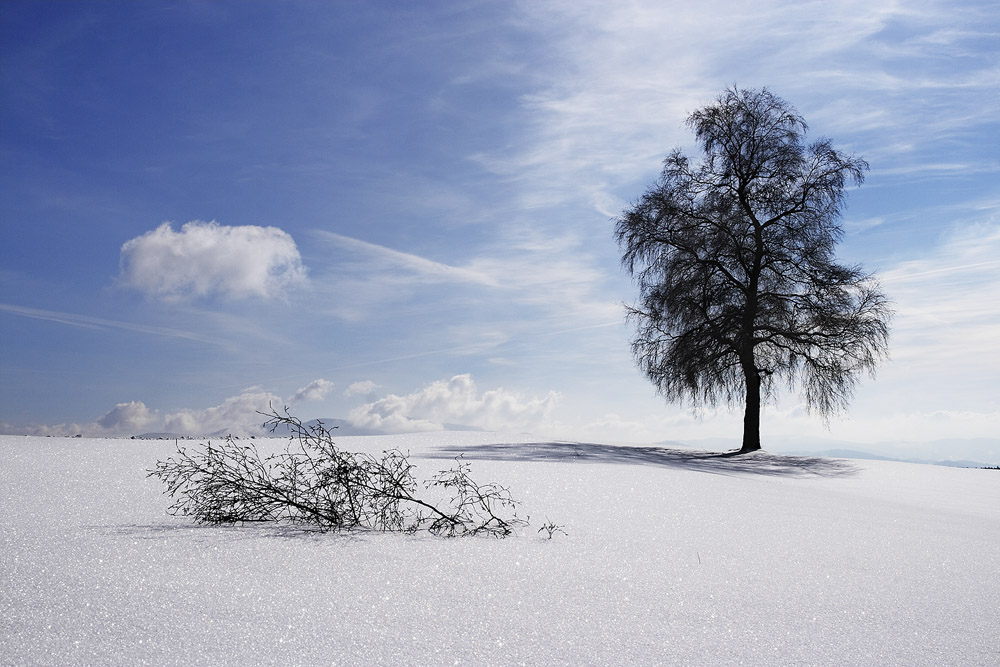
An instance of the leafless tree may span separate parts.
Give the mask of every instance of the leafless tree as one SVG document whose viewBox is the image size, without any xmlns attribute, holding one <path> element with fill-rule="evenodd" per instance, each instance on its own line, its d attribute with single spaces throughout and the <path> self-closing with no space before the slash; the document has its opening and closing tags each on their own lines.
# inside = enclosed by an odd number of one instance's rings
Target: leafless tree
<svg viewBox="0 0 1000 667">
<path fill-rule="evenodd" d="M 766 90 L 731 88 L 686 119 L 704 155 L 695 163 L 678 149 L 667 155 L 659 180 L 616 220 L 616 238 L 623 252 L 623 264 L 639 286 L 639 300 L 627 313 L 636 330 L 631 347 L 638 366 L 667 400 L 690 401 L 693 405 L 745 404 L 742 453 L 759 449 L 761 403 L 774 395 L 778 381 L 800 384 L 807 405 L 825 418 L 847 407 L 860 372 L 872 373 L 888 353 L 890 307 L 874 276 L 857 266 L 838 264 L 833 253 L 843 234 L 839 221 L 845 202 L 845 185 L 860 185 L 868 166 L 862 158 L 837 152 L 827 138 L 805 144 L 806 123 L 791 105 Z"/>
<path fill-rule="evenodd" d="M 422 485 L 427 489 L 441 489 L 450 497 L 439 503 L 421 498 L 408 456 L 397 450 L 384 451 L 381 457 L 341 450 L 333 443 L 332 434 L 322 423 L 305 425 L 286 411 L 280 413 L 272 408 L 267 426 L 286 429 L 292 434 L 283 452 L 262 457 L 256 443 L 227 438 L 223 442 L 193 450 L 180 446 L 176 455 L 158 463 L 149 473 L 164 482 L 173 501 L 171 513 L 193 517 L 198 523 L 215 524 L 282 521 L 330 530 L 426 531 L 439 536 L 474 535 L 507 536 L 528 522 L 519 518 L 515 511 L 517 504 L 506 488 L 494 483 L 478 484 L 469 476 L 469 465 L 459 458 L 453 468 L 439 472 Z"/>
</svg>

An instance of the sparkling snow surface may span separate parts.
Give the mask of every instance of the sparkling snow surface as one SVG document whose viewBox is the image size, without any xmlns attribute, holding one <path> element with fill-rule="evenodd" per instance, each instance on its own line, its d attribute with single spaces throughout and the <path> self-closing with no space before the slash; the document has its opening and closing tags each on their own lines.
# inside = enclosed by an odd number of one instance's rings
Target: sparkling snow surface
<svg viewBox="0 0 1000 667">
<path fill-rule="evenodd" d="M 340 438 L 337 445 L 352 451 L 409 450 L 421 477 L 448 466 L 448 458 L 464 450 L 477 480 L 507 484 L 534 525 L 507 540 L 373 534 L 319 534 L 277 526 L 197 527 L 188 519 L 165 515 L 169 500 L 144 471 L 174 451 L 174 441 L 91 440 L 0 436 L 0 662 L 9 665 L 295 665 L 515 665 L 673 664 L 694 665 L 1000 665 L 1000 472 L 885 462 L 794 458 L 761 453 L 749 459 L 708 457 L 693 451 L 534 442 L 523 436 L 447 432 L 407 436 Z M 569 532 L 549 540 L 535 532 L 548 517 Z"/>
</svg>

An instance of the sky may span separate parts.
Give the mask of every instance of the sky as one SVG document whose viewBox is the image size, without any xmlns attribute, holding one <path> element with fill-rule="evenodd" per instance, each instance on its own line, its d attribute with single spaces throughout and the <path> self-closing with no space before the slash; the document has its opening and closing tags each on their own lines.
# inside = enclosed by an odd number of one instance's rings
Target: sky
<svg viewBox="0 0 1000 667">
<path fill-rule="evenodd" d="M 833 441 L 894 444 L 940 458 L 1000 455 L 1000 14 L 991 1 L 716 2 L 319 2 L 53 2 L 6 0 L 0 8 L 0 430 L 14 433 L 110 436 L 152 432 L 200 433 L 251 427 L 268 404 L 286 405 L 300 418 L 343 418 L 358 426 L 402 433 L 457 424 L 566 439 L 659 442 L 741 437 L 741 410 L 667 404 L 633 365 L 623 311 L 637 295 L 613 238 L 614 219 L 656 179 L 665 155 L 675 147 L 698 154 L 684 119 L 729 86 L 766 87 L 801 112 L 813 138 L 825 137 L 872 165 L 864 186 L 849 193 L 838 257 L 876 272 L 895 307 L 890 361 L 861 381 L 849 411 L 825 422 L 807 412 L 796 387 L 780 394 L 764 413 L 763 445 Z"/>
</svg>

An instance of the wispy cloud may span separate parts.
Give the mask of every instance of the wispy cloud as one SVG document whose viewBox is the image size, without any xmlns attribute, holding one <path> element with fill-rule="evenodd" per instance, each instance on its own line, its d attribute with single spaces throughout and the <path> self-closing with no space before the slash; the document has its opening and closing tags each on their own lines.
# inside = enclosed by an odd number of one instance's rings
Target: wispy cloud
<svg viewBox="0 0 1000 667">
<path fill-rule="evenodd" d="M 384 277 L 397 277 L 403 273 L 408 281 L 413 279 L 429 282 L 451 282 L 496 287 L 500 286 L 493 277 L 470 268 L 453 266 L 427 259 L 418 255 L 397 250 L 351 237 L 323 230 L 315 230 L 314 234 L 325 241 L 365 257 L 365 262 L 373 272 L 381 272 Z"/>
<path fill-rule="evenodd" d="M 336 367 L 334 370 L 346 370 L 413 360 L 426 357 L 439 356 L 457 356 L 488 352 L 507 340 L 507 337 L 487 337 L 483 340 L 466 344 L 440 348 L 426 349 L 413 353 L 404 355 L 384 357 L 353 362 Z"/>
<path fill-rule="evenodd" d="M 940 387 L 946 377 L 964 383 L 963 387 L 951 387 L 951 391 L 981 391 L 1000 376 L 1000 357 L 997 353 L 996 341 L 1000 339 L 1000 305 L 996 296 L 1000 291 L 1000 225 L 986 223 L 959 228 L 952 232 L 937 249 L 921 258 L 908 260 L 883 273 L 881 277 L 887 291 L 895 302 L 896 316 L 892 341 L 893 358 L 903 371 L 919 378 L 935 378 Z"/>
<path fill-rule="evenodd" d="M 926 266 L 925 262 L 906 263 L 904 267 L 896 269 L 887 274 L 887 280 L 892 283 L 902 285 L 927 276 L 945 273 L 962 272 L 969 273 L 973 270 L 982 271 L 995 267 L 1000 267 L 1000 260 L 989 260 L 967 264 L 907 272 L 914 264 Z"/>
<path fill-rule="evenodd" d="M 996 173 L 1000 171 L 1000 163 L 994 160 L 989 160 L 979 163 L 936 163 L 918 164 L 889 168 L 879 168 L 874 171 L 880 176 L 900 176 L 908 178 L 916 175 L 937 177 L 946 176 L 956 176 L 967 177 L 971 175 Z"/>
<path fill-rule="evenodd" d="M 619 316 L 618 302 L 604 294 L 609 274 L 595 262 L 576 236 L 564 233 L 548 234 L 512 225 L 461 265 L 449 265 L 420 256 L 326 231 L 315 231 L 318 237 L 354 252 L 356 257 L 346 260 L 333 259 L 326 275 L 317 272 L 316 285 L 349 304 L 352 318 L 362 318 L 362 311 L 379 312 L 384 303 L 411 297 L 426 284 L 456 291 L 447 296 L 423 295 L 425 302 L 435 299 L 453 306 L 502 301 L 510 306 L 493 315 L 503 318 L 508 330 L 519 329 L 519 323 L 544 321 L 548 318 L 584 327 Z M 491 315 L 484 312 L 482 324 L 490 328 Z"/>
<path fill-rule="evenodd" d="M 223 342 L 193 332 L 177 329 L 132 323 L 78 314 L 32 308 L 0 303 L 0 310 L 18 316 L 55 322 L 71 326 L 92 329 L 112 328 L 153 335 L 185 339 L 223 346 Z"/>
<path fill-rule="evenodd" d="M 993 101 L 1000 76 L 995 50 L 982 50 L 981 41 L 995 39 L 987 11 L 967 6 L 957 8 L 947 2 L 873 3 L 857 0 L 825 4 L 767 1 L 754 3 L 712 2 L 680 6 L 675 3 L 573 1 L 520 4 L 526 30 L 545 36 L 548 56 L 536 73 L 534 90 L 522 97 L 524 140 L 512 149 L 477 153 L 473 158 L 489 170 L 523 184 L 523 204 L 552 204 L 593 199 L 595 193 L 614 193 L 619 186 L 655 172 L 664 153 L 672 147 L 691 143 L 681 121 L 727 85 L 767 86 L 790 101 L 811 100 L 811 106 L 800 109 L 818 133 L 842 140 L 849 135 L 864 140 L 866 152 L 880 153 L 880 146 L 912 141 L 912 128 L 921 127 L 920 145 L 940 148 L 958 132 L 1000 120 L 1000 111 Z M 898 155 L 893 168 L 908 170 L 926 162 L 925 150 Z M 952 59 L 957 52 L 966 55 L 958 73 Z"/>
</svg>

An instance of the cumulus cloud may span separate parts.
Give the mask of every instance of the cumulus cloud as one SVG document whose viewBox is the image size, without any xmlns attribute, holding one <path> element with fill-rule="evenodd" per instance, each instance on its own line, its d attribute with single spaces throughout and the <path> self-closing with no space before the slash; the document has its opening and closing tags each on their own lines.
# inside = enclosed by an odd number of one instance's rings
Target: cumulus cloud
<svg viewBox="0 0 1000 667">
<path fill-rule="evenodd" d="M 145 404 L 139 401 L 131 401 L 127 403 L 119 403 L 111 410 L 97 420 L 97 425 L 109 432 L 142 432 L 159 418 L 155 411 L 150 411 Z"/>
<path fill-rule="evenodd" d="M 92 423 L 64 423 L 52 425 L 34 425 L 27 427 L 18 427 L 5 423 L 0 423 L 0 433 L 12 433 L 41 436 L 70 437 L 81 435 L 87 437 L 112 437 L 137 434 L 157 430 L 162 421 L 156 410 L 150 410 L 142 401 L 131 401 L 126 403 L 120 403 Z"/>
<path fill-rule="evenodd" d="M 296 245 L 291 236 L 277 227 L 243 226 L 226 226 L 213 222 L 192 221 L 185 224 L 176 232 L 168 221 L 139 237 L 129 240 L 122 246 L 120 283 L 156 298 L 167 300 L 214 296 L 237 299 L 281 297 L 290 288 L 305 281 L 306 272 Z"/>
<path fill-rule="evenodd" d="M 347 418 L 356 426 L 389 432 L 406 432 L 440 430 L 447 424 L 462 424 L 496 431 L 529 430 L 543 425 L 560 399 L 559 393 L 550 392 L 544 396 L 528 398 L 501 388 L 479 392 L 470 374 L 465 374 L 434 382 L 417 392 L 403 396 L 392 394 L 356 408 Z M 324 397 L 332 388 L 334 383 L 318 379 L 297 390 L 287 399 L 258 387 L 250 387 L 212 407 L 186 409 L 165 413 L 149 408 L 139 400 L 120 403 L 93 422 L 85 424 L 64 424 L 16 429 L 7 424 L 0 424 L 0 430 L 35 435 L 102 437 L 116 437 L 153 433 L 165 433 L 183 436 L 204 436 L 220 432 L 235 435 L 265 435 L 262 412 L 267 412 L 269 407 Z M 373 381 L 360 381 L 349 386 L 347 392 L 356 395 L 368 395 L 378 387 Z"/>
<path fill-rule="evenodd" d="M 259 435 L 265 433 L 261 426 L 265 418 L 259 412 L 267 412 L 271 405 L 279 406 L 283 402 L 280 397 L 255 387 L 245 390 L 241 394 L 226 399 L 222 404 L 202 409 L 186 409 L 167 415 L 163 421 L 163 431 L 184 435 L 201 435 L 223 431 L 237 435 Z"/>
<path fill-rule="evenodd" d="M 432 383 L 420 391 L 403 396 L 391 394 L 374 402 L 363 405 L 351 411 L 347 419 L 355 426 L 393 432 L 405 432 L 439 430 L 446 424 L 460 424 L 501 431 L 506 430 L 529 429 L 544 422 L 561 398 L 557 392 L 550 392 L 543 397 L 526 398 L 500 388 L 480 393 L 470 374 L 465 374 Z"/>
<path fill-rule="evenodd" d="M 120 403 L 93 422 L 19 427 L 0 422 L 0 433 L 16 433 L 47 436 L 121 437 L 149 433 L 166 433 L 181 436 L 205 436 L 220 432 L 242 436 L 268 434 L 262 426 L 265 418 L 261 413 L 269 412 L 271 406 L 278 407 L 299 401 L 316 400 L 326 395 L 334 384 L 322 379 L 317 379 L 296 391 L 292 396 L 286 399 L 257 387 L 251 387 L 217 405 L 204 408 L 193 408 L 164 413 L 148 407 L 140 400 Z"/>
<path fill-rule="evenodd" d="M 376 383 L 370 380 L 363 381 L 357 381 L 348 386 L 344 392 L 344 397 L 365 396 L 370 395 L 378 386 Z"/>
<path fill-rule="evenodd" d="M 297 390 L 293 396 L 289 399 L 290 403 L 319 400 L 325 397 L 335 384 L 324 379 L 318 379 Z"/>
</svg>

